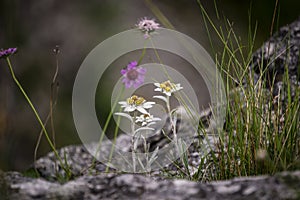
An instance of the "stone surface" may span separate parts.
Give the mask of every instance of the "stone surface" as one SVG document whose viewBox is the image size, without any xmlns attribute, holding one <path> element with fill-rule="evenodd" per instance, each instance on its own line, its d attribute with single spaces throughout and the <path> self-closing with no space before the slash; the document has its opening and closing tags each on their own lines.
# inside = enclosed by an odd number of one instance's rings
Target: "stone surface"
<svg viewBox="0 0 300 200">
<path fill-rule="evenodd" d="M 254 70 L 256 74 L 255 77 L 257 82 L 257 78 L 261 72 L 265 71 L 265 75 L 269 87 L 274 84 L 274 96 L 278 95 L 279 89 L 282 88 L 284 76 L 283 76 L 285 71 L 288 71 L 288 75 L 292 88 L 292 93 L 294 88 L 300 86 L 300 72 L 299 68 L 300 64 L 300 17 L 298 19 L 289 25 L 280 28 L 278 32 L 273 35 L 269 40 L 264 43 L 262 47 L 253 54 L 253 63 L 251 66 Z"/>
<path fill-rule="evenodd" d="M 7 193 L 1 193 L 1 200 L 10 199 L 20 199 L 25 200 L 42 199 L 62 199 L 66 200 L 83 199 L 89 200 L 98 199 L 147 199 L 151 200 L 158 199 L 181 200 L 204 199 L 215 200 L 219 199 L 228 200 L 256 199 L 267 200 L 300 199 L 300 171 L 294 172 L 285 172 L 271 176 L 266 176 L 242 178 L 238 178 L 226 181 L 213 182 L 204 184 L 185 180 L 174 179 L 160 180 L 153 180 L 153 178 L 135 174 L 103 174 L 91 176 L 85 175 L 64 184 L 50 182 L 40 179 L 25 178 L 20 174 L 16 172 L 5 173 L 4 178 L 6 185 L 3 185 L 3 179 L 0 186 L 2 192 L 5 187 Z"/>
<path fill-rule="evenodd" d="M 95 162 L 92 169 L 93 158 L 83 146 L 79 145 L 72 145 L 59 150 L 60 155 L 66 162 L 69 166 L 72 173 L 72 180 L 65 183 L 60 183 L 57 177 L 66 175 L 55 158 L 54 154 L 50 153 L 40 159 L 32 166 L 31 171 L 35 168 L 41 176 L 40 178 L 32 178 L 26 177 L 17 172 L 0 172 L 0 200 L 11 199 L 19 199 L 23 200 L 32 199 L 175 199 L 240 199 L 300 199 L 300 171 L 290 172 L 283 172 L 273 176 L 245 177 L 224 181 L 203 183 L 184 180 L 163 178 L 163 173 L 160 171 L 145 176 L 136 174 L 122 174 L 110 169 L 110 173 L 105 173 L 106 169 L 105 165 L 99 162 Z M 260 69 L 266 69 L 266 75 L 269 80 L 275 78 L 275 87 L 279 88 L 282 83 L 283 73 L 286 68 L 289 72 L 289 79 L 294 87 L 299 87 L 299 60 L 300 38 L 300 18 L 291 24 L 280 29 L 280 31 L 267 41 L 253 56 L 253 63 L 251 67 L 256 73 L 256 78 L 260 72 Z M 198 167 L 201 153 L 197 143 L 203 139 L 195 137 L 193 143 L 188 150 L 189 154 L 188 167 L 191 172 Z M 117 146 L 127 151 L 130 150 L 130 136 L 122 135 L 117 138 Z M 151 142 L 154 150 L 156 145 L 161 145 L 165 143 L 156 137 Z M 174 178 L 179 169 L 173 165 L 169 165 L 165 168 L 174 172 Z M 103 148 L 101 147 L 100 152 L 108 151 L 104 142 Z M 87 148 L 94 149 L 96 144 L 90 144 Z M 258 64 L 264 59 L 263 65 Z M 178 167 L 183 170 L 182 166 Z"/>
</svg>

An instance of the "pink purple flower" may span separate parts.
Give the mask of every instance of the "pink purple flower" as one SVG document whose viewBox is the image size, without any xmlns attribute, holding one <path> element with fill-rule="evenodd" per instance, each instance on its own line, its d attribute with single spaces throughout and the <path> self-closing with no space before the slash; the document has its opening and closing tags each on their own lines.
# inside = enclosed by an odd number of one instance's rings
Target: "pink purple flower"
<svg viewBox="0 0 300 200">
<path fill-rule="evenodd" d="M 0 52 L 0 58 L 5 58 L 16 53 L 17 52 L 17 48 L 10 48 L 6 49 L 1 49 Z"/>
<path fill-rule="evenodd" d="M 124 83 L 126 88 L 129 88 L 133 86 L 135 88 L 139 87 L 144 81 L 145 73 L 146 73 L 146 69 L 136 66 L 138 65 L 137 61 L 133 61 L 128 64 L 126 69 L 122 69 L 121 72 L 121 73 L 123 76 L 124 77 L 122 81 Z"/>
<path fill-rule="evenodd" d="M 159 24 L 154 21 L 156 20 L 152 19 L 147 19 L 147 17 L 145 17 L 139 21 L 137 25 L 136 25 L 138 29 L 142 31 L 144 33 L 144 37 L 147 38 L 149 37 L 149 33 L 153 32 L 158 29 L 159 29 Z"/>
</svg>

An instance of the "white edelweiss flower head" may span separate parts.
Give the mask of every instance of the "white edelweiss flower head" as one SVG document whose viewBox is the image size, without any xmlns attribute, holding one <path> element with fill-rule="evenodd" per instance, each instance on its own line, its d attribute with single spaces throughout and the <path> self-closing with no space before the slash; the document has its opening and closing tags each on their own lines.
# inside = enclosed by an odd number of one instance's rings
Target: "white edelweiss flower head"
<svg viewBox="0 0 300 200">
<path fill-rule="evenodd" d="M 172 84 L 169 80 L 167 81 L 166 81 L 162 83 L 154 83 L 154 84 L 157 88 L 154 89 L 154 91 L 158 91 L 163 93 L 167 95 L 167 96 L 171 96 L 172 94 L 173 93 L 178 91 L 184 88 L 180 86 L 180 83 L 177 84 L 173 83 Z"/>
<path fill-rule="evenodd" d="M 120 101 L 119 103 L 126 113 L 127 112 L 132 112 L 136 110 L 144 114 L 146 114 L 148 113 L 146 109 L 148 109 L 152 107 L 155 103 L 156 102 L 147 102 L 143 97 L 139 97 L 135 95 L 133 95 L 125 101 Z"/>
<path fill-rule="evenodd" d="M 138 123 L 140 122 L 142 126 L 151 125 L 156 123 L 156 121 L 160 121 L 161 119 L 157 117 L 152 117 L 154 116 L 149 114 L 151 113 L 146 113 L 148 114 L 143 114 L 139 116 L 136 117 L 136 121 L 134 122 Z"/>
</svg>

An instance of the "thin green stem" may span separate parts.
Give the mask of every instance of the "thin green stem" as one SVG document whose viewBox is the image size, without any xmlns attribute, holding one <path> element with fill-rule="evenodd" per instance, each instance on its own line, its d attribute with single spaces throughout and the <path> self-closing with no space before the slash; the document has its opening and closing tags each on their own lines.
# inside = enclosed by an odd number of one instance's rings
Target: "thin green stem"
<svg viewBox="0 0 300 200">
<path fill-rule="evenodd" d="M 144 47 L 141 55 L 138 61 L 138 65 L 140 65 L 146 53 L 147 48 L 146 50 L 145 46 L 146 48 L 147 39 L 144 44 Z"/>
<path fill-rule="evenodd" d="M 136 155 L 135 140 L 136 135 L 135 132 L 135 126 L 134 122 L 131 122 L 131 126 L 132 138 L 131 142 L 132 144 L 132 153 L 133 169 L 134 174 L 136 171 Z"/>
<path fill-rule="evenodd" d="M 51 128 L 53 141 L 54 147 L 56 147 L 55 140 L 55 135 L 56 137 L 54 123 L 53 111 L 55 106 L 57 102 L 57 100 L 54 96 L 55 94 L 57 95 L 59 87 L 58 84 L 57 80 L 59 67 L 58 60 L 58 56 L 57 52 L 55 56 L 56 60 L 56 67 L 55 71 L 51 84 L 50 104 L 50 114 Z"/>
<path fill-rule="evenodd" d="M 119 126 L 121 117 L 119 116 L 118 115 L 116 126 L 114 132 L 114 136 L 112 146 L 110 152 L 108 163 L 110 163 L 111 162 L 114 151 L 117 138 L 118 134 Z M 105 172 L 108 173 L 109 171 L 109 167 L 107 164 Z M 121 110 L 122 109 L 118 110 L 121 111 Z"/>
<path fill-rule="evenodd" d="M 116 100 L 113 105 L 112 109 L 111 109 L 109 114 L 107 118 L 102 132 L 100 138 L 98 142 L 98 145 L 92 162 L 91 169 L 92 169 L 95 164 L 96 160 L 97 154 L 100 150 L 101 145 L 105 134 L 107 129 L 112 116 L 118 101 L 123 94 L 124 92 L 124 87 L 122 87 L 121 91 L 119 93 L 119 95 L 118 95 Z"/>
<path fill-rule="evenodd" d="M 34 151 L 34 162 L 35 164 L 37 160 L 37 156 L 38 148 L 39 148 L 43 133 L 43 129 L 41 129 L 39 133 L 39 137 L 38 137 Z M 49 113 L 46 118 L 45 123 L 44 121 L 44 125 L 45 127 L 48 122 L 50 118 L 50 113 Z M 36 167 L 35 166 L 34 164 L 34 168 L 37 175 L 39 175 L 39 173 Z"/>
<path fill-rule="evenodd" d="M 57 101 L 55 97 L 54 99 L 54 94 L 57 94 L 58 88 L 58 84 L 57 79 L 59 66 L 58 63 L 58 58 L 57 54 L 59 53 L 55 53 L 56 59 L 56 69 L 52 79 L 51 86 L 50 103 L 49 101 L 50 110 L 48 114 L 44 123 L 44 126 L 46 126 L 50 118 L 51 118 L 51 123 L 52 137 L 53 145 L 56 149 L 56 147 L 55 140 L 56 142 L 55 135 L 55 130 L 54 125 L 53 114 L 54 106 L 55 108 Z M 42 137 L 43 133 L 43 129 L 41 129 L 35 148 L 34 153 L 34 163 L 36 162 L 37 158 L 37 153 Z M 39 174 L 36 168 L 34 167 L 37 174 Z M 55 89 L 54 85 L 55 87 L 56 85 L 56 91 Z"/>
<path fill-rule="evenodd" d="M 9 67 L 10 72 L 14 81 L 19 88 L 21 92 L 30 106 L 30 107 L 34 113 L 39 123 L 43 130 L 45 136 L 48 142 L 56 157 L 59 161 L 64 170 L 67 172 L 68 170 L 67 171 L 64 167 L 64 165 L 55 147 L 52 142 L 46 129 L 37 111 L 31 101 L 27 94 L 21 85 L 16 77 L 10 61 L 8 57 L 7 56 L 6 60 Z"/>
</svg>

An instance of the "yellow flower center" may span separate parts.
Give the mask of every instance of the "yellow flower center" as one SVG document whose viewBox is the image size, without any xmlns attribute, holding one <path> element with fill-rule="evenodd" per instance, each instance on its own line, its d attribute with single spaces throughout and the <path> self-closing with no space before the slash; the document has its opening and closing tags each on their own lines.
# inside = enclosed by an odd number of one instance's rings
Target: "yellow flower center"
<svg viewBox="0 0 300 200">
<path fill-rule="evenodd" d="M 171 90 L 171 88 L 170 87 L 166 87 L 164 88 L 166 92 L 170 92 Z"/>
<path fill-rule="evenodd" d="M 164 83 L 166 86 L 166 87 L 170 87 L 171 89 L 172 85 L 171 82 L 169 80 Z"/>
<path fill-rule="evenodd" d="M 127 98 L 127 103 L 130 105 L 132 105 L 134 102 L 135 101 L 130 98 Z"/>
<path fill-rule="evenodd" d="M 140 105 L 145 102 L 145 99 L 143 97 L 139 97 L 135 95 L 134 95 L 129 98 L 127 98 L 127 102 L 129 105 L 133 105 L 134 104 L 138 106 L 139 105 Z"/>
<path fill-rule="evenodd" d="M 174 84 L 172 84 L 169 80 L 167 81 L 166 81 L 160 84 L 160 88 L 166 91 L 166 92 L 170 92 L 172 89 L 173 87 L 174 89 Z"/>
<path fill-rule="evenodd" d="M 139 97 L 135 102 L 136 105 L 140 105 L 146 100 L 142 97 Z"/>
<path fill-rule="evenodd" d="M 136 101 L 139 97 L 135 95 L 134 95 L 130 98 L 134 101 Z"/>
<path fill-rule="evenodd" d="M 166 86 L 164 83 L 161 83 L 160 86 L 160 88 L 164 89 Z"/>
</svg>

